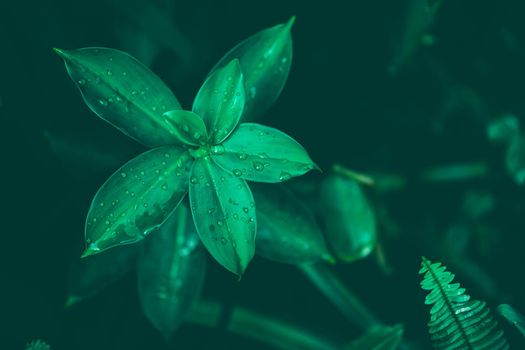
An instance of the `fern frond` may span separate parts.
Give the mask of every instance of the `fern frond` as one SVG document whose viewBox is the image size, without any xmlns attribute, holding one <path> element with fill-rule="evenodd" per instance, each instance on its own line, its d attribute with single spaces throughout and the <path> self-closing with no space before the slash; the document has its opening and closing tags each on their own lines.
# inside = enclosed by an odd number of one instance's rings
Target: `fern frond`
<svg viewBox="0 0 525 350">
<path fill-rule="evenodd" d="M 465 289 L 461 287 L 459 283 L 452 283 L 455 276 L 440 263 L 432 263 L 423 256 L 419 273 L 424 275 L 421 288 L 430 291 L 425 300 L 425 304 L 432 305 L 430 312 L 429 331 L 434 349 L 440 349 L 491 350 L 508 349 L 508 345 L 503 333 L 498 327 L 497 322 L 493 318 L 489 309 L 483 301 L 471 300 Z"/>
</svg>

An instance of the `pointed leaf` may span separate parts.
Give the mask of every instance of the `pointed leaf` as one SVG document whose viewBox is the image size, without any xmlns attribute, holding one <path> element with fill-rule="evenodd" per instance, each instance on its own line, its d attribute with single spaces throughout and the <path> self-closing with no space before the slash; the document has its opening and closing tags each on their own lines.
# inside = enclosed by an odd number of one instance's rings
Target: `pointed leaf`
<svg viewBox="0 0 525 350">
<path fill-rule="evenodd" d="M 525 337 L 525 317 L 516 311 L 511 305 L 506 304 L 502 304 L 497 307 L 498 312 L 519 330 L 521 334 Z"/>
<path fill-rule="evenodd" d="M 181 323 L 196 302 L 200 297 L 205 275 L 206 258 L 189 211 L 185 203 L 181 203 L 159 230 L 148 238 L 141 247 L 141 252 L 138 265 L 138 289 L 143 311 L 153 325 L 168 339 Z"/>
<path fill-rule="evenodd" d="M 288 135 L 276 129 L 253 123 L 244 123 L 239 125 L 231 137 L 223 143 L 224 149 L 219 152 L 215 152 L 213 156 L 214 161 L 222 167 L 240 177 L 250 181 L 273 183 L 285 181 L 293 177 L 302 175 L 310 170 L 318 168 L 303 147 Z"/>
<path fill-rule="evenodd" d="M 213 257 L 229 271 L 241 276 L 254 255 L 255 247 L 256 220 L 255 205 L 250 189 L 245 181 L 225 171 L 215 164 L 208 156 L 196 160 L 192 169 L 192 174 L 190 180 L 189 195 L 193 217 L 199 235 L 204 245 Z"/>
<path fill-rule="evenodd" d="M 259 32 L 238 44 L 221 59 L 212 70 L 211 74 L 235 58 L 239 60 L 244 77 L 244 83 L 246 94 L 246 102 L 242 120 L 252 120 L 264 114 L 277 98 L 285 85 L 290 69 L 292 58 L 292 45 L 291 28 L 296 17 L 292 17 L 287 23 L 277 25 Z"/>
<path fill-rule="evenodd" d="M 378 326 L 373 328 L 358 339 L 354 341 L 345 348 L 345 350 L 397 350 L 402 340 L 404 330 L 403 325 L 399 324 L 395 326 Z"/>
<path fill-rule="evenodd" d="M 141 240 L 155 228 L 162 224 L 183 198 L 187 191 L 189 175 L 189 169 L 192 159 L 185 150 L 175 146 L 167 146 L 154 149 L 144 153 L 131 160 L 113 174 L 99 190 L 95 196 L 89 211 L 86 224 L 86 240 L 88 246 L 84 256 L 91 255 L 117 245 L 133 243 Z"/>
<path fill-rule="evenodd" d="M 199 146 L 205 144 L 208 140 L 208 135 L 206 127 L 201 117 L 193 112 L 181 110 L 173 110 L 175 111 L 170 111 L 163 114 L 164 119 L 173 135 L 174 135 L 183 143 L 190 145 Z"/>
<path fill-rule="evenodd" d="M 75 50 L 65 50 L 55 49 L 58 55 L 64 59 L 67 71 L 72 79 L 80 90 L 86 103 L 92 111 L 127 135 L 150 147 L 173 144 L 176 139 L 169 133 L 161 116 L 165 111 L 181 109 L 180 105 L 176 98 L 166 85 L 150 70 L 128 54 L 117 50 L 106 48 L 82 48 Z"/>
<path fill-rule="evenodd" d="M 70 271 L 68 297 L 66 304 L 67 307 L 94 296 L 110 285 L 117 281 L 126 275 L 131 268 L 135 266 L 137 253 L 137 247 L 134 245 L 118 246 L 100 254 L 77 260 Z"/>
<path fill-rule="evenodd" d="M 268 259 L 284 263 L 298 264 L 318 262 L 322 260 L 334 261 L 327 249 L 323 235 L 309 210 L 294 196 L 287 190 L 280 185 L 252 184 L 251 187 L 257 208 L 257 218 L 258 226 L 256 238 L 256 253 Z"/>
<path fill-rule="evenodd" d="M 234 129 L 237 125 L 243 112 L 245 101 L 245 94 L 243 84 L 243 76 L 238 60 L 234 59 L 225 66 L 214 71 L 206 80 L 199 91 L 195 99 L 193 106 L 193 111 L 202 117 L 208 129 L 212 143 L 215 144 L 222 142 Z"/>
<path fill-rule="evenodd" d="M 337 175 L 330 175 L 323 180 L 321 187 L 320 205 L 326 231 L 325 231 L 328 242 L 338 258 L 344 261 L 349 262 L 366 257 L 372 250 L 376 243 L 376 232 L 375 215 L 360 187 L 358 183 L 354 180 Z"/>
</svg>

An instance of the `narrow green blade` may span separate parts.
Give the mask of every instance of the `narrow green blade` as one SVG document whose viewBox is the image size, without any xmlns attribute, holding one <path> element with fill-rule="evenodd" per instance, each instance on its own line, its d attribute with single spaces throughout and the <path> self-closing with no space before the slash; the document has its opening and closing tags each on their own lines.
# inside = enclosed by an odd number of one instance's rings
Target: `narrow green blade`
<svg viewBox="0 0 525 350">
<path fill-rule="evenodd" d="M 141 247 L 141 252 L 138 265 L 138 290 L 143 311 L 153 325 L 168 339 L 181 323 L 196 302 L 200 297 L 205 275 L 206 258 L 189 211 L 185 203 L 181 203 L 157 232 L 147 239 Z"/>
<path fill-rule="evenodd" d="M 74 50 L 65 50 L 55 49 L 56 53 L 64 59 L 67 71 L 72 79 L 80 90 L 85 102 L 94 113 L 127 135 L 148 146 L 152 147 L 172 144 L 177 140 L 168 131 L 161 116 L 165 111 L 181 109 L 177 99 L 165 84 L 156 75 L 130 55 L 117 50 L 106 48 L 82 48 Z"/>
<path fill-rule="evenodd" d="M 348 350 L 361 350 L 365 349 L 370 350 L 397 350 L 403 338 L 404 327 L 400 324 L 393 326 L 378 326 L 373 328 L 358 339 L 354 341 L 343 349 Z"/>
<path fill-rule="evenodd" d="M 358 183 L 354 180 L 337 175 L 330 175 L 324 179 L 321 185 L 320 205 L 324 224 L 327 241 L 339 259 L 349 262 L 366 257 L 375 247 L 377 235 L 376 231 L 375 214 L 368 202 Z"/>
<path fill-rule="evenodd" d="M 224 149 L 219 152 L 215 152 L 213 156 L 214 161 L 222 167 L 237 176 L 250 181 L 273 183 L 286 181 L 293 177 L 302 175 L 311 170 L 318 168 L 303 147 L 288 135 L 276 129 L 254 123 L 244 123 L 239 125 L 233 134 L 223 143 Z"/>
<path fill-rule="evenodd" d="M 192 160 L 186 151 L 176 146 L 164 146 L 146 152 L 131 160 L 113 174 L 99 190 L 94 198 L 89 211 L 86 224 L 86 241 L 88 246 L 83 256 L 91 255 L 117 245 L 133 243 L 141 240 L 155 228 L 162 224 L 183 198 L 187 191 L 190 167 Z"/>
<path fill-rule="evenodd" d="M 230 271 L 241 276 L 254 255 L 255 247 L 256 220 L 255 205 L 250 189 L 245 181 L 225 171 L 215 164 L 209 157 L 197 159 L 194 164 L 190 180 L 189 195 L 194 222 L 202 242 L 213 257 L 223 266 Z"/>
<path fill-rule="evenodd" d="M 252 120 L 264 114 L 279 96 L 287 80 L 292 60 L 292 44 L 291 29 L 296 17 L 292 17 L 289 21 L 261 31 L 241 42 L 226 54 L 216 65 L 210 74 L 229 63 L 233 59 L 238 58 L 244 77 L 244 83 L 246 94 L 246 103 L 242 120 Z"/>
<path fill-rule="evenodd" d="M 525 337 L 525 317 L 516 311 L 511 305 L 506 304 L 502 304 L 497 307 L 498 312 L 519 330 L 521 334 Z"/>
<path fill-rule="evenodd" d="M 215 144 L 222 142 L 234 129 L 237 125 L 243 112 L 245 101 L 245 94 L 243 84 L 243 76 L 238 60 L 234 59 L 224 67 L 216 70 L 207 78 L 196 96 L 193 106 L 193 111 L 202 117 L 208 129 L 212 143 Z"/>
<path fill-rule="evenodd" d="M 315 221 L 311 212 L 291 193 L 280 185 L 258 184 L 250 185 L 257 207 L 257 217 L 258 227 L 256 239 L 256 253 L 268 259 L 279 262 L 294 264 L 313 263 L 323 260 L 334 261 L 327 249 L 323 234 Z"/>
<path fill-rule="evenodd" d="M 208 135 L 206 127 L 201 117 L 194 113 L 189 111 L 179 110 L 175 110 L 164 113 L 163 116 L 171 132 L 178 138 L 180 142 L 190 145 L 199 146 L 205 144 L 208 140 Z"/>
</svg>

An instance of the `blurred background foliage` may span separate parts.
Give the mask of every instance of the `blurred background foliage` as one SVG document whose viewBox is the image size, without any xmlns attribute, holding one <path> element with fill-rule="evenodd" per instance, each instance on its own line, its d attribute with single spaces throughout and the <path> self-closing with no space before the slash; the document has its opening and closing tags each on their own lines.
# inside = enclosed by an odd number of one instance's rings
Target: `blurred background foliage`
<svg viewBox="0 0 525 350">
<path fill-rule="evenodd" d="M 186 109 L 212 65 L 233 45 L 260 30 L 297 16 L 293 29 L 294 57 L 288 82 L 276 103 L 259 122 L 285 131 L 299 141 L 326 173 L 336 163 L 371 177 L 375 185 L 362 187 L 377 217 L 378 243 L 369 257 L 352 263 L 339 263 L 332 269 L 374 315 L 387 324 L 404 323 L 406 340 L 422 350 L 430 348 L 426 325 L 429 315 L 417 275 L 421 255 L 444 262 L 476 299 L 486 300 L 493 310 L 501 303 L 510 303 L 519 311 L 525 311 L 525 284 L 522 279 L 525 209 L 523 178 L 525 151 L 520 124 L 524 124 L 525 30 L 523 23 L 524 5 L 519 1 L 388 1 L 344 2 L 203 0 L 189 1 L 106 0 L 0 2 L 0 104 L 2 171 L 2 237 L 0 305 L 2 349 L 19 349 L 32 339 L 42 338 L 55 349 L 197 349 L 215 347 L 234 349 L 267 349 L 268 345 L 228 333 L 224 326 L 206 327 L 184 324 L 167 344 L 142 314 L 133 272 L 94 298 L 65 310 L 70 271 L 82 251 L 84 221 L 93 194 L 106 178 L 125 161 L 144 149 L 96 117 L 82 102 L 51 47 L 73 48 L 102 45 L 127 51 L 152 68 L 168 84 Z M 240 305 L 309 330 L 335 342 L 348 341 L 361 335 L 363 331 L 347 320 L 295 267 L 267 261 L 257 256 L 240 282 L 215 263 L 209 263 L 203 297 L 222 302 L 227 309 Z M 324 175 L 312 174 L 289 185 L 305 203 L 316 204 L 311 191 L 318 191 Z M 512 344 L 524 345 L 519 333 L 501 321 Z"/>
</svg>

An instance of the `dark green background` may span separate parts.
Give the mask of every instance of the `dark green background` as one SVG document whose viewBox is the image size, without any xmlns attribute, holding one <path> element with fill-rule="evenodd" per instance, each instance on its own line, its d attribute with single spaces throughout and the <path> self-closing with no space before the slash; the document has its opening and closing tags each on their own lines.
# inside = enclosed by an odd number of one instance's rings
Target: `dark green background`
<svg viewBox="0 0 525 350">
<path fill-rule="evenodd" d="M 486 300 L 492 308 L 506 300 L 525 313 L 523 270 L 524 192 L 504 170 L 504 148 L 488 143 L 485 132 L 488 121 L 503 112 L 514 112 L 521 120 L 525 107 L 525 51 L 524 10 L 522 1 L 444 1 L 432 31 L 436 44 L 419 50 L 396 78 L 386 73 L 404 26 L 407 1 L 171 1 L 170 18 L 187 43 L 183 49 L 161 49 L 151 67 L 173 90 L 186 109 L 210 68 L 229 48 L 255 32 L 297 16 L 293 29 L 294 57 L 289 79 L 280 98 L 260 122 L 283 130 L 297 139 L 324 170 L 336 162 L 360 171 L 394 172 L 406 176 L 408 184 L 404 190 L 388 195 L 371 194 L 386 209 L 399 230 L 391 234 L 381 225 L 385 254 L 394 272 L 387 276 L 371 257 L 352 265 L 335 268 L 348 285 L 385 323 L 406 323 L 406 336 L 425 349 L 430 348 L 426 327 L 429 315 L 419 283 L 419 257 L 424 254 L 434 260 L 444 260 L 437 247 L 442 233 L 461 220 L 461 200 L 468 190 L 481 190 L 493 196 L 496 205 L 480 225 L 490 227 L 492 234 L 472 238 L 467 249 L 470 259 L 488 275 L 493 289 L 480 288 L 480 282 L 456 273 L 471 295 Z M 132 51 L 134 36 L 124 29 L 136 26 L 143 12 L 140 1 L 0 1 L 0 127 L 2 227 L 0 245 L 0 349 L 21 349 L 30 339 L 45 339 L 56 350 L 109 349 L 266 349 L 261 344 L 218 330 L 184 325 L 167 345 L 141 313 L 133 273 L 95 298 L 64 311 L 69 268 L 82 252 L 84 219 L 94 192 L 119 165 L 144 149 L 95 116 L 84 103 L 66 73 L 61 59 L 52 52 L 51 47 L 69 48 L 104 46 Z M 297 269 L 255 258 L 241 282 L 210 260 L 204 295 L 231 305 L 239 304 L 307 328 L 335 341 L 350 340 L 360 334 Z M 438 184 L 421 182 L 417 174 L 430 166 L 481 160 L 489 164 L 489 175 L 469 181 Z M 525 347 L 523 338 L 501 321 L 516 348 Z M 460 101 L 456 107 L 446 111 L 447 102 L 457 97 Z M 462 88 L 478 98 L 463 101 Z M 502 33 L 511 33 L 516 43 L 511 46 Z M 66 142 L 61 152 L 50 146 Z M 160 41 L 171 40 L 160 30 Z"/>
</svg>

